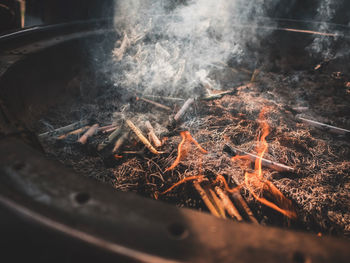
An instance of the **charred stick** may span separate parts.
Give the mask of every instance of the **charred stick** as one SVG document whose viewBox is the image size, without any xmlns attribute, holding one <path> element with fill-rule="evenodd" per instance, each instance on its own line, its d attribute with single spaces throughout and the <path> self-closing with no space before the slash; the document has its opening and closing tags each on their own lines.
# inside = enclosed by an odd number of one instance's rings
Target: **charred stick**
<svg viewBox="0 0 350 263">
<path fill-rule="evenodd" d="M 154 101 L 144 98 L 140 97 L 142 98 L 138 98 L 138 99 L 153 105 L 159 108 L 163 109 L 167 111 L 171 111 L 171 108 L 169 107 Z"/>
<path fill-rule="evenodd" d="M 148 140 L 142 133 L 140 129 L 134 125 L 134 123 L 130 120 L 126 120 L 126 122 L 129 127 L 135 134 L 138 138 L 151 152 L 155 154 L 159 154 L 163 153 L 156 150 Z"/>
<path fill-rule="evenodd" d="M 63 135 L 60 136 L 56 139 L 60 140 L 64 139 L 71 135 L 78 135 L 84 132 L 91 127 L 89 126 L 85 126 L 85 127 L 75 130 Z"/>
<path fill-rule="evenodd" d="M 120 138 L 116 141 L 112 152 L 114 153 L 118 152 L 118 151 L 122 146 L 126 140 L 128 138 L 129 134 L 128 132 L 124 132 Z"/>
<path fill-rule="evenodd" d="M 107 139 L 102 142 L 97 146 L 97 150 L 100 151 L 102 150 L 113 142 L 120 134 L 122 130 L 121 128 L 116 128 L 108 137 Z"/>
<path fill-rule="evenodd" d="M 235 91 L 227 90 L 229 91 L 224 91 L 217 93 L 211 93 L 206 96 L 202 98 L 202 100 L 206 100 L 207 101 L 212 100 L 219 99 L 226 95 L 230 95 L 235 93 Z"/>
<path fill-rule="evenodd" d="M 207 194 L 204 189 L 203 189 L 198 181 L 194 181 L 193 184 L 195 188 L 201 197 L 203 201 L 211 213 L 215 216 L 219 218 L 220 218 L 220 215 L 216 208 L 215 208 L 213 204 L 210 200 Z"/>
<path fill-rule="evenodd" d="M 232 195 L 235 201 L 238 202 L 248 216 L 248 217 L 252 223 L 257 224 L 258 224 L 258 222 L 253 213 L 244 199 L 239 193 L 235 193 Z"/>
<path fill-rule="evenodd" d="M 78 142 L 82 144 L 86 144 L 87 141 L 89 137 L 93 136 L 97 131 L 99 126 L 99 124 L 94 124 L 94 125 L 90 127 L 78 141 Z"/>
<path fill-rule="evenodd" d="M 116 127 L 109 128 L 103 131 L 103 133 L 107 133 L 112 132 L 118 129 L 118 127 L 114 126 Z"/>
<path fill-rule="evenodd" d="M 156 99 L 160 99 L 174 101 L 183 101 L 185 100 L 181 98 L 171 97 L 162 96 L 150 95 L 143 95 L 143 97 L 148 98 Z"/>
<path fill-rule="evenodd" d="M 192 104 L 194 103 L 194 99 L 192 98 L 189 99 L 185 102 L 181 108 L 174 117 L 175 122 L 176 121 L 179 121 L 180 119 L 185 113 L 191 105 Z"/>
<path fill-rule="evenodd" d="M 156 147 L 158 147 L 162 146 L 162 143 L 155 133 L 154 129 L 150 122 L 148 121 L 147 120 L 145 124 L 146 126 L 149 131 L 149 136 Z"/>
<path fill-rule="evenodd" d="M 282 172 L 293 172 L 295 171 L 294 168 L 287 166 L 286 165 L 271 161 L 264 158 L 262 158 L 254 154 L 249 153 L 238 149 L 227 144 L 224 146 L 229 149 L 229 152 L 231 152 L 235 154 L 235 156 L 243 156 L 248 158 L 251 162 L 255 162 L 257 158 L 258 159 L 261 159 L 261 162 L 262 166 L 268 167 L 274 170 Z"/>
<path fill-rule="evenodd" d="M 242 221 L 243 219 L 239 213 L 239 212 L 230 199 L 226 194 L 219 186 L 215 187 L 215 190 L 217 194 L 221 200 L 224 207 L 229 215 L 233 218 L 237 219 L 238 221 Z"/>
<path fill-rule="evenodd" d="M 88 124 L 88 121 L 86 120 L 82 120 L 84 121 L 81 121 L 56 129 L 52 131 L 46 132 L 38 135 L 39 138 L 42 138 L 52 136 L 58 136 L 76 129 L 78 129 Z"/>
<path fill-rule="evenodd" d="M 307 119 L 300 117 L 298 117 L 302 122 L 306 124 L 320 129 L 323 131 L 330 132 L 341 135 L 350 135 L 350 130 L 340 128 L 326 124 L 319 122 Z"/>
</svg>

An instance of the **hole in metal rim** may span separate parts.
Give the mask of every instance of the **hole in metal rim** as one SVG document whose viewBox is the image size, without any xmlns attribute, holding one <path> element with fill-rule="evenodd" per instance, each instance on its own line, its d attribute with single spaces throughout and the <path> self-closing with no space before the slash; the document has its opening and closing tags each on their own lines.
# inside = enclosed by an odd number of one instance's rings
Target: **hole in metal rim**
<svg viewBox="0 0 350 263">
<path fill-rule="evenodd" d="M 74 195 L 74 199 L 78 204 L 82 205 L 87 203 L 91 198 L 90 194 L 85 192 L 78 192 L 80 193 L 75 193 Z"/>
<path fill-rule="evenodd" d="M 181 223 L 175 222 L 176 223 L 171 223 L 167 226 L 167 230 L 171 238 L 179 240 L 185 239 L 188 235 L 189 233 L 187 228 Z"/>
</svg>

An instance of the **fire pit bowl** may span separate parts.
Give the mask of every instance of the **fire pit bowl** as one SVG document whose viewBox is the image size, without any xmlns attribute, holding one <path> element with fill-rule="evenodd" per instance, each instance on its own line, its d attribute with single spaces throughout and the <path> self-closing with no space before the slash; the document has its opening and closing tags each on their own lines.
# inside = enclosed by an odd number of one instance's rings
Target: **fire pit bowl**
<svg viewBox="0 0 350 263">
<path fill-rule="evenodd" d="M 130 193 L 120 192 L 107 185 L 74 173 L 70 168 L 47 158 L 34 130 L 38 122 L 52 107 L 73 102 L 83 94 L 87 102 L 107 86 L 113 84 L 108 79 L 108 70 L 98 70 L 113 50 L 115 41 L 121 37 L 112 27 L 110 21 L 91 21 L 32 28 L 0 37 L 0 199 L 2 246 L 5 256 L 12 259 L 37 258 L 39 262 L 48 260 L 52 262 L 94 260 L 109 262 L 118 260 L 125 262 L 220 262 L 254 262 L 258 261 L 277 262 L 348 262 L 350 256 L 349 241 L 341 238 L 319 237 L 315 235 L 218 219 L 207 214 L 184 208 L 179 208 Z M 266 24 L 260 31 L 271 31 L 268 38 L 251 47 L 251 54 L 258 60 L 269 60 L 273 70 L 304 70 L 320 63 L 323 59 L 311 57 L 305 48 L 312 42 L 315 33 L 310 32 L 309 24 L 301 22 L 280 20 L 277 27 Z M 334 40 L 332 48 L 340 50 L 348 44 L 348 28 L 342 27 L 323 35 Z M 74 79 L 82 69 L 92 72 L 86 82 L 99 83 L 91 90 L 82 90 L 82 86 L 77 84 Z M 348 64 L 340 64 L 349 60 L 346 54 L 336 60 L 343 72 L 350 72 Z M 244 26 L 245 30 L 254 30 L 249 26 Z"/>
</svg>

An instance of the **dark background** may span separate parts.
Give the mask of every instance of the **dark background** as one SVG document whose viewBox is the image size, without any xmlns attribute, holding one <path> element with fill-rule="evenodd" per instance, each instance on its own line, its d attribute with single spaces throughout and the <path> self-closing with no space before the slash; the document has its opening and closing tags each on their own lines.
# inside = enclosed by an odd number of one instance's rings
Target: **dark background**
<svg viewBox="0 0 350 263">
<path fill-rule="evenodd" d="M 50 24 L 59 23 L 77 20 L 81 20 L 107 18 L 113 17 L 114 5 L 115 0 L 0 0 L 0 34 L 25 27 L 44 24 Z M 267 16 L 274 18 L 280 18 L 321 21 L 349 25 L 350 19 L 350 1 L 346 0 L 333 0 L 336 13 L 331 19 L 318 16 L 317 8 L 322 0 L 276 0 L 272 6 L 271 1 L 265 1 L 265 8 Z M 187 0 L 165 0 L 170 6 L 174 6 L 178 4 L 186 4 Z"/>
</svg>

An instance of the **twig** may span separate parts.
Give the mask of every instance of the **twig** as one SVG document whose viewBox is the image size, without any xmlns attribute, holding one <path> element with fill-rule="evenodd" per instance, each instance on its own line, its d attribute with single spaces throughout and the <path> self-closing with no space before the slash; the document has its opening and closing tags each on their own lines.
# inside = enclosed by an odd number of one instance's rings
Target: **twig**
<svg viewBox="0 0 350 263">
<path fill-rule="evenodd" d="M 253 213 L 246 202 L 240 194 L 241 193 L 235 193 L 231 196 L 233 196 L 234 200 L 236 200 L 241 206 L 244 210 L 245 212 L 248 216 L 251 222 L 255 224 L 258 224 L 258 222 Z"/>
<path fill-rule="evenodd" d="M 156 99 L 170 100 L 173 101 L 183 101 L 185 100 L 181 98 L 171 97 L 162 96 L 150 95 L 143 95 L 143 97 L 151 98 Z"/>
<path fill-rule="evenodd" d="M 211 188 L 209 185 L 205 185 L 204 188 L 207 193 L 208 196 L 211 201 L 214 205 L 220 216 L 220 217 L 225 219 L 226 218 L 225 209 L 223 204 L 221 200 L 221 199 L 218 198 L 216 194 Z"/>
<path fill-rule="evenodd" d="M 89 137 L 93 136 L 97 131 L 99 126 L 99 124 L 94 124 L 94 125 L 90 127 L 87 131 L 78 141 L 78 142 L 82 144 L 86 144 L 87 141 Z"/>
<path fill-rule="evenodd" d="M 234 94 L 235 92 L 236 91 L 227 90 L 229 91 L 224 91 L 217 93 L 211 93 L 201 99 L 201 100 L 205 100 L 207 101 L 212 100 L 219 99 L 226 95 Z"/>
<path fill-rule="evenodd" d="M 259 75 L 260 71 L 259 69 L 255 69 L 252 75 L 250 82 L 255 82 L 258 75 Z"/>
<path fill-rule="evenodd" d="M 194 103 L 194 99 L 192 98 L 189 99 L 185 102 L 181 108 L 177 113 L 174 118 L 175 121 L 179 121 L 182 116 L 184 115 L 187 110 L 191 105 L 192 104 Z"/>
<path fill-rule="evenodd" d="M 144 136 L 139 128 L 135 126 L 131 120 L 126 120 L 126 122 L 129 127 L 135 134 L 138 138 L 151 152 L 155 154 L 160 154 L 164 152 L 160 152 L 155 149 L 145 136 Z"/>
<path fill-rule="evenodd" d="M 138 99 L 153 105 L 159 108 L 161 108 L 168 111 L 171 111 L 171 108 L 169 107 L 154 101 L 144 98 L 140 97 L 142 98 L 138 98 Z"/>
<path fill-rule="evenodd" d="M 100 151 L 102 150 L 114 141 L 120 134 L 122 130 L 122 128 L 116 128 L 108 137 L 107 139 L 102 142 L 97 146 L 97 150 Z"/>
<path fill-rule="evenodd" d="M 323 131 L 330 132 L 341 135 L 345 135 L 350 134 L 350 130 L 340 128 L 326 124 L 311 120 L 300 117 L 298 117 L 302 122 L 306 124 L 320 129 Z"/>
<path fill-rule="evenodd" d="M 114 128 L 117 126 L 115 124 L 111 124 L 111 125 L 104 126 L 99 128 L 98 131 L 99 132 L 106 132 L 104 131 L 108 130 L 112 128 Z"/>
<path fill-rule="evenodd" d="M 76 129 L 78 129 L 88 124 L 88 121 L 86 120 L 82 120 L 84 121 L 81 121 L 56 129 L 52 131 L 46 132 L 38 135 L 39 138 L 47 137 L 52 136 L 58 136 Z"/>
<path fill-rule="evenodd" d="M 261 162 L 262 166 L 268 167 L 274 170 L 282 172 L 294 172 L 295 170 L 294 168 L 287 166 L 283 164 L 277 163 L 258 156 L 254 154 L 248 153 L 244 151 L 238 149 L 227 144 L 224 146 L 226 147 L 237 156 L 240 157 L 242 157 L 242 159 L 248 159 L 252 162 L 255 162 L 257 158 L 258 159 L 261 159 Z"/>
<path fill-rule="evenodd" d="M 220 198 L 222 202 L 222 203 L 225 208 L 227 212 L 232 218 L 236 218 L 238 221 L 242 221 L 243 219 L 239 213 L 239 212 L 230 199 L 226 194 L 219 186 L 215 187 L 215 190 L 217 194 Z"/>
<path fill-rule="evenodd" d="M 115 144 L 112 152 L 115 153 L 117 152 L 124 143 L 127 138 L 128 138 L 129 134 L 128 132 L 124 132 L 121 137 L 117 140 Z"/>
<path fill-rule="evenodd" d="M 124 33 L 124 37 L 121 44 L 119 48 L 117 48 L 113 51 L 113 55 L 115 58 L 115 59 L 117 62 L 123 59 L 124 54 L 126 50 L 130 44 L 130 41 L 125 31 Z"/>
<path fill-rule="evenodd" d="M 203 188 L 201 187 L 199 182 L 198 181 L 194 181 L 193 184 L 195 188 L 201 197 L 203 201 L 211 213 L 215 216 L 219 218 L 221 217 L 219 213 L 216 209 L 213 204 L 210 200 L 207 194 Z"/>
<path fill-rule="evenodd" d="M 84 127 L 83 127 L 79 129 L 75 130 L 63 135 L 60 136 L 56 139 L 61 140 L 66 138 L 70 135 L 78 135 L 84 132 L 88 129 L 90 128 L 90 126 L 86 126 Z"/>
<path fill-rule="evenodd" d="M 154 129 L 150 122 L 148 121 L 147 120 L 145 124 L 146 126 L 149 131 L 149 136 L 156 147 L 158 147 L 162 146 L 162 142 L 159 139 L 155 133 Z"/>
</svg>

